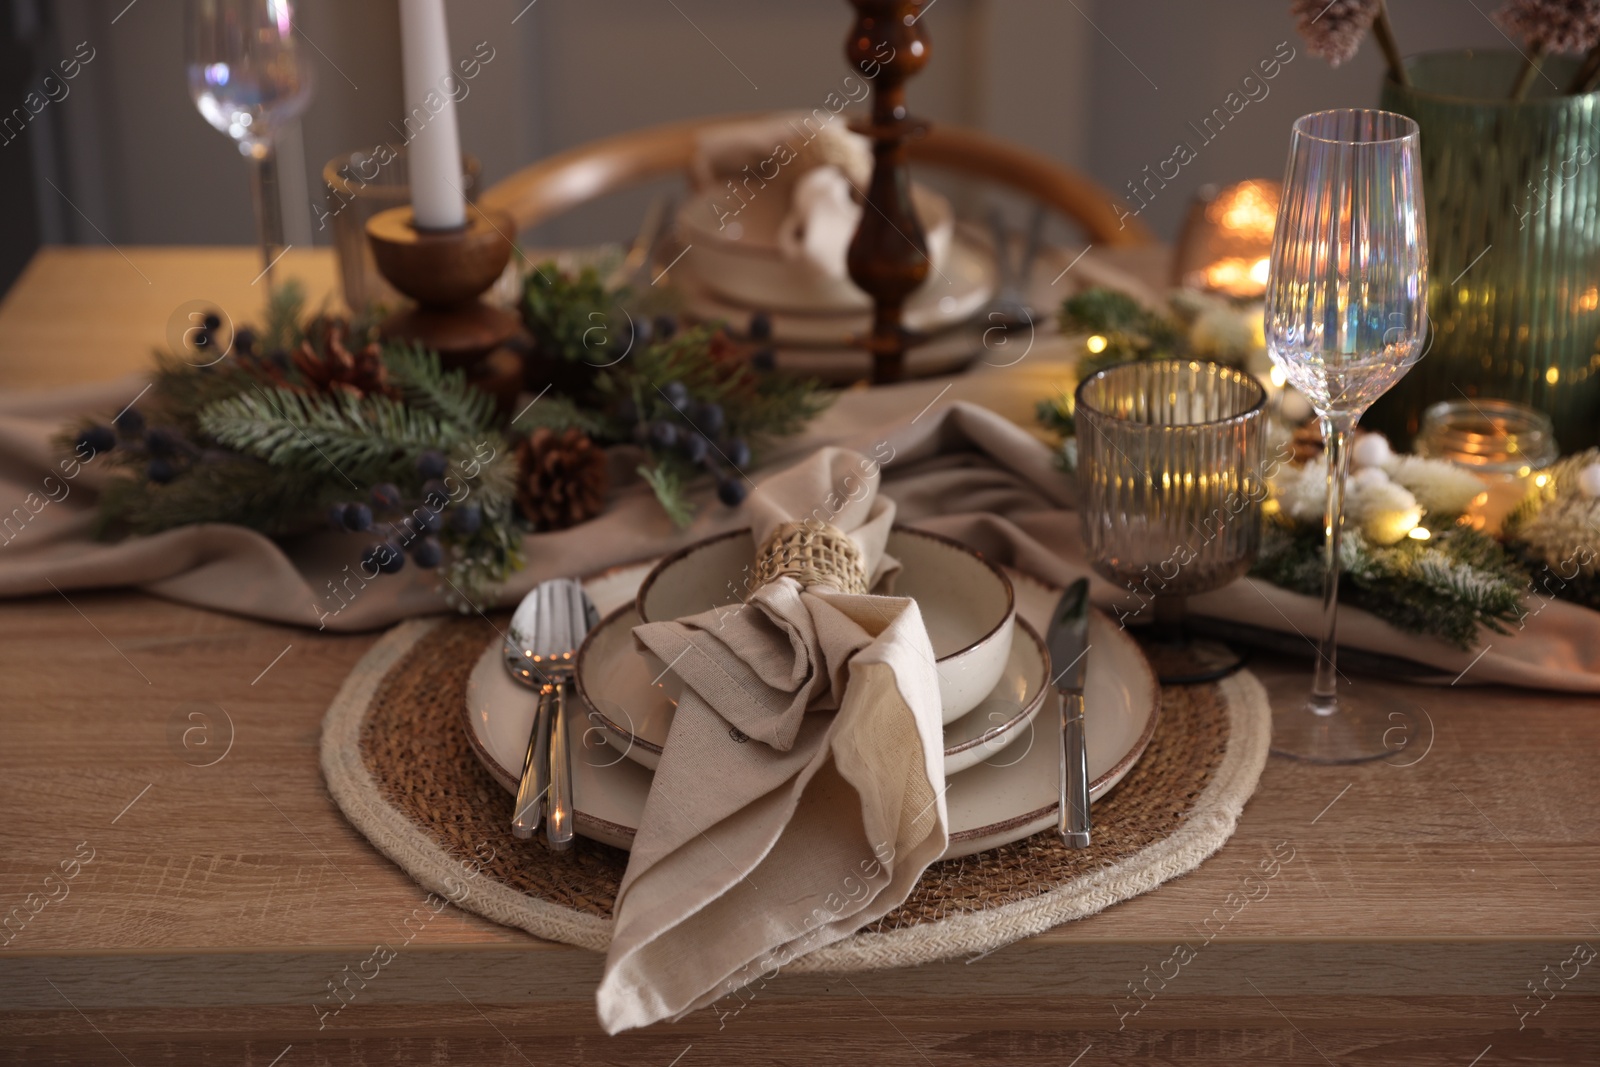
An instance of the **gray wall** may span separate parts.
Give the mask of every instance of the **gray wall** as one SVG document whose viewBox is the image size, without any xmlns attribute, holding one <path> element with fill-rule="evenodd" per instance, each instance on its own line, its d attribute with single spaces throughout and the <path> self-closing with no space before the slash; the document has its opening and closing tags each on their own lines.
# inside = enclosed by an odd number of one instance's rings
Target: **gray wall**
<svg viewBox="0 0 1600 1067">
<path fill-rule="evenodd" d="M 1320 107 L 1375 104 L 1381 65 L 1370 42 L 1351 64 L 1334 71 L 1305 51 L 1282 0 L 937 0 L 924 16 L 934 43 L 933 62 L 911 87 L 913 108 L 927 118 L 973 124 L 1032 145 L 1120 192 L 1187 138 L 1199 155 L 1141 214 L 1161 236 L 1171 238 L 1188 199 L 1200 183 L 1280 174 L 1289 122 Z M 487 182 L 551 152 L 618 131 L 691 115 L 817 105 L 847 72 L 841 46 L 852 15 L 842 0 L 509 0 L 458 0 L 450 6 L 452 51 L 466 57 L 480 40 L 497 50 L 460 109 L 465 147 L 482 158 Z M 245 165 L 227 140 L 204 124 L 187 97 L 182 72 L 179 0 L 2 0 L 51 24 L 42 67 L 86 39 L 98 51 L 67 99 L 47 110 L 31 130 L 38 176 L 54 181 L 77 208 L 42 180 L 36 182 L 39 229 L 45 242 L 248 243 L 254 237 Z M 289 236 L 311 235 L 307 197 L 320 194 L 319 168 L 332 155 L 389 139 L 402 112 L 395 0 L 300 0 L 298 22 L 316 50 L 316 99 L 284 155 L 299 178 Z M 1414 0 L 1396 7 L 1397 33 L 1407 50 L 1505 43 L 1471 0 Z M 1191 129 L 1283 42 L 1296 51 L 1260 100 L 1250 103 L 1215 141 L 1201 146 Z M 538 235 L 563 242 L 628 237 L 642 199 L 637 196 L 576 213 Z"/>
</svg>

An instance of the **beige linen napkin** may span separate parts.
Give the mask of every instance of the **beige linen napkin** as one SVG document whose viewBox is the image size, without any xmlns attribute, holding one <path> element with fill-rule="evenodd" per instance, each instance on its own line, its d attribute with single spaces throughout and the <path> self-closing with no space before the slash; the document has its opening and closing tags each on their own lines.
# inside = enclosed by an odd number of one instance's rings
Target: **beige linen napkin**
<svg viewBox="0 0 1600 1067">
<path fill-rule="evenodd" d="M 614 932 L 597 998 L 600 1019 L 609 1033 L 681 1016 L 877 919 L 905 900 L 923 870 L 947 847 L 942 728 L 934 654 L 916 603 L 906 598 L 843 593 L 825 583 L 804 589 L 794 577 L 781 577 L 756 589 L 742 607 L 638 626 L 635 638 L 682 679 L 684 686 L 616 901 Z M 873 581 L 888 567 L 882 553 L 896 509 L 876 492 L 876 464 L 857 453 L 828 447 L 763 484 L 750 499 L 756 542 L 791 519 L 826 522 L 851 536 Z"/>
</svg>

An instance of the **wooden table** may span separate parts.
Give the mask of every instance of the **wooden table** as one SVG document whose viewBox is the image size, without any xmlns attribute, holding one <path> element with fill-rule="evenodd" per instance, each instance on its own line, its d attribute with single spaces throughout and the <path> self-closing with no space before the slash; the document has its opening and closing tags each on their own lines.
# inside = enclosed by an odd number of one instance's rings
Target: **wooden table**
<svg viewBox="0 0 1600 1067">
<path fill-rule="evenodd" d="M 1390 760 L 1346 769 L 1270 761 L 1233 840 L 1198 870 L 1111 910 L 977 959 L 842 978 L 780 976 L 721 1030 L 711 1014 L 608 1039 L 593 1021 L 599 958 L 446 908 L 320 1031 L 318 1006 L 343 968 L 356 969 L 378 944 L 398 944 L 425 894 L 346 823 L 325 792 L 316 760 L 321 715 L 373 636 L 330 636 L 208 613 L 137 595 L 107 593 L 0 603 L 0 919 L 16 912 L 0 949 L 0 1062 L 24 1064 L 246 1064 L 288 1067 L 312 1063 L 675 1064 L 1275 1064 L 1495 1065 L 1600 1063 L 1600 958 L 1580 967 L 1585 945 L 1600 948 L 1600 709 L 1593 700 L 1468 686 L 1407 690 L 1429 712 L 1435 730 Z M 0 312 L 0 384 L 60 382 L 133 370 L 197 281 L 238 274 L 247 297 L 249 252 L 122 250 L 152 281 L 148 287 L 112 251 L 43 251 Z M 1294 850 L 1265 897 L 1240 910 L 1166 985 L 1175 945 L 1204 940 L 1201 925 L 1273 848 Z M 332 275 L 320 254 L 307 257 L 325 289 Z M 202 729 L 214 755 L 198 756 L 191 729 Z M 66 893 L 33 914 L 24 901 Z"/>
</svg>

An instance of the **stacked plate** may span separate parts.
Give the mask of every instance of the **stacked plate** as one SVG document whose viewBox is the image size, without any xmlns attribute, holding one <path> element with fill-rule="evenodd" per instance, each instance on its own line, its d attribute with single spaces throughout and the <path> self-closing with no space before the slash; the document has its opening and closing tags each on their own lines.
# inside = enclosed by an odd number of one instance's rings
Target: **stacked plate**
<svg viewBox="0 0 1600 1067">
<path fill-rule="evenodd" d="M 1026 837 L 1053 824 L 1057 807 L 1059 765 L 1058 712 L 1047 651 L 1039 635 L 1061 590 L 993 564 L 955 542 L 899 527 L 890 534 L 886 553 L 901 563 L 892 592 L 916 599 L 930 633 L 940 683 L 951 841 L 947 856 L 966 855 Z M 577 700 L 568 702 L 568 736 L 580 740 L 573 753 L 575 823 L 578 833 L 624 849 L 630 846 L 672 720 L 674 675 L 636 649 L 630 631 L 643 618 L 668 619 L 710 610 L 740 611 L 739 579 L 755 548 L 749 531 L 737 531 L 690 547 L 654 565 L 642 564 L 607 572 L 584 584 L 606 616 L 579 650 Z M 1155 729 L 1159 699 L 1155 678 L 1135 642 L 1098 613 L 1091 619 L 1085 714 L 1092 798 L 1098 798 L 1120 781 L 1142 753 Z M 514 793 L 533 716 L 533 700 L 503 672 L 498 637 L 486 649 L 469 678 L 465 711 L 472 749 L 504 787 Z"/>
<path fill-rule="evenodd" d="M 692 196 L 677 214 L 675 238 L 659 255 L 690 316 L 703 321 L 724 321 L 742 333 L 758 312 L 769 316 L 779 369 L 835 381 L 862 378 L 871 367 L 866 352 L 848 343 L 871 330 L 870 299 L 847 278 L 835 275 L 809 260 L 784 256 L 777 237 L 788 203 L 775 193 L 752 198 L 732 223 L 709 196 Z M 992 249 L 972 232 L 956 225 L 949 200 L 925 188 L 913 185 L 913 199 L 927 235 L 930 271 L 927 282 L 908 299 L 904 314 L 907 328 L 934 337 L 908 354 L 908 374 L 912 377 L 955 370 L 969 363 L 981 345 L 970 330 L 956 329 L 979 313 L 996 292 L 996 268 Z"/>
</svg>

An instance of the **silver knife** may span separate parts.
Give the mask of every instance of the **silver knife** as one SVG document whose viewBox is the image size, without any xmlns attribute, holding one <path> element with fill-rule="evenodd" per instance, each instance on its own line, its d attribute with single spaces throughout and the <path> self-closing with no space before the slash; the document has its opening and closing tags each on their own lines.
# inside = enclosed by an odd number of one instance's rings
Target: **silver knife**
<svg viewBox="0 0 1600 1067">
<path fill-rule="evenodd" d="M 1087 632 L 1089 613 L 1088 581 L 1085 577 L 1071 584 L 1063 594 L 1052 613 L 1047 639 L 1054 677 L 1053 682 L 1060 696 L 1061 718 L 1060 782 L 1058 832 L 1066 846 L 1078 848 L 1090 845 L 1089 790 L 1084 729 L 1084 679 L 1088 653 Z"/>
</svg>

